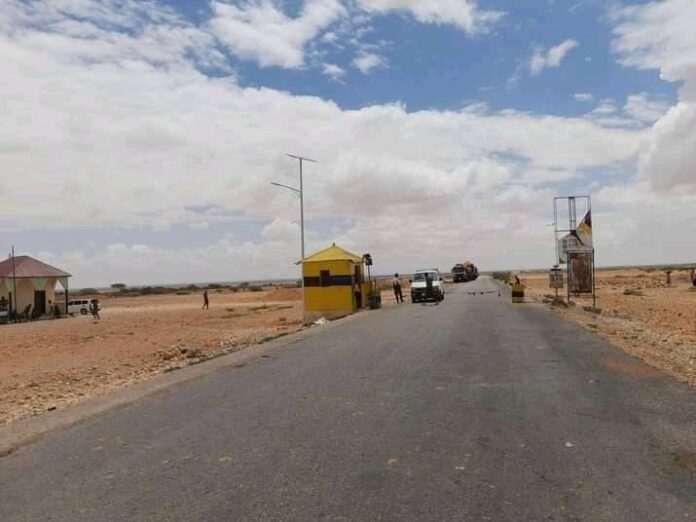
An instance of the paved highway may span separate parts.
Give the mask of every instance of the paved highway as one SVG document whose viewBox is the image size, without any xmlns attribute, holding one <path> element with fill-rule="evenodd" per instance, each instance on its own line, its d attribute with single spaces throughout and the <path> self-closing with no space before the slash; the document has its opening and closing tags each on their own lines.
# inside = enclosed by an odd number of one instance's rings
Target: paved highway
<svg viewBox="0 0 696 522">
<path fill-rule="evenodd" d="M 0 459 L 0 521 L 39 521 L 347 520 L 354 521 L 661 521 L 696 520 L 696 392 L 641 364 L 578 326 L 563 322 L 536 305 L 512 305 L 496 293 L 472 296 L 469 292 L 495 291 L 498 287 L 486 277 L 476 282 L 449 287 L 446 300 L 438 306 L 404 304 L 369 313 L 298 336 L 242 364 L 228 366 L 55 431 Z"/>
</svg>

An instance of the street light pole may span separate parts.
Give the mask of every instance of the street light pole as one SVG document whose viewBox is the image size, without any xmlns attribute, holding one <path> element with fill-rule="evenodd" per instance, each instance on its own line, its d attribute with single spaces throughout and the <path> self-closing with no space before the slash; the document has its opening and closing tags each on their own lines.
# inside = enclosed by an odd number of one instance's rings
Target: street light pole
<svg viewBox="0 0 696 522">
<path fill-rule="evenodd" d="M 303 177 L 303 162 L 306 161 L 316 163 L 317 161 L 306 157 L 290 154 L 285 154 L 290 158 L 298 160 L 299 164 L 299 168 L 300 184 L 298 193 L 300 198 L 301 244 L 301 259 L 304 260 L 305 256 L 305 241 L 304 218 L 304 200 Z"/>
<path fill-rule="evenodd" d="M 317 161 L 309 158 L 291 154 L 285 154 L 291 158 L 299 161 L 299 170 L 300 180 L 299 189 L 294 187 L 275 182 L 271 182 L 272 185 L 288 189 L 298 195 L 300 200 L 300 215 L 301 237 L 301 259 L 300 263 L 302 268 L 302 263 L 305 258 L 305 241 L 304 218 L 304 198 L 303 175 L 303 162 L 306 161 L 316 163 Z M 302 291 L 303 313 L 305 308 L 305 294 L 304 275 L 301 269 L 301 283 Z"/>
</svg>

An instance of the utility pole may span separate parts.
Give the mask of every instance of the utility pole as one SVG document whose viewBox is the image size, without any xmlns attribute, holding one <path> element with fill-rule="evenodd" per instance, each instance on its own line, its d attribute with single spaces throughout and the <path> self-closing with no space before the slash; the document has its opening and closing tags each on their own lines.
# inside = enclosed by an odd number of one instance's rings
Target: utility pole
<svg viewBox="0 0 696 522">
<path fill-rule="evenodd" d="M 11 304 L 13 308 L 13 314 L 16 319 L 17 309 L 17 294 L 16 277 L 15 254 L 15 249 L 13 244 L 12 249 L 11 255 L 12 259 L 13 283 L 13 294 L 12 298 L 13 302 Z"/>
<path fill-rule="evenodd" d="M 317 161 L 313 159 L 293 154 L 285 154 L 289 157 L 299 161 L 299 188 L 294 187 L 275 182 L 271 182 L 272 185 L 284 188 L 290 190 L 300 197 L 300 216 L 301 238 L 301 257 L 300 266 L 303 267 L 302 263 L 305 257 L 305 241 L 304 218 L 304 199 L 303 176 L 303 162 L 307 161 L 308 162 L 317 163 Z M 304 279 L 303 271 L 301 268 L 302 304 L 303 302 L 303 314 L 305 307 L 305 302 Z"/>
</svg>

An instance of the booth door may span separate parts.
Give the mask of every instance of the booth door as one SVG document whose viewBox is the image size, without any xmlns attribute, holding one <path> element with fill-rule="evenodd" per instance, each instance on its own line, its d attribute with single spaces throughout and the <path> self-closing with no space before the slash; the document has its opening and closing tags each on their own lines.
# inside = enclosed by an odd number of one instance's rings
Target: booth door
<svg viewBox="0 0 696 522">
<path fill-rule="evenodd" d="M 37 316 L 42 316 L 46 314 L 46 291 L 34 291 L 34 308 L 33 315 Z"/>
</svg>

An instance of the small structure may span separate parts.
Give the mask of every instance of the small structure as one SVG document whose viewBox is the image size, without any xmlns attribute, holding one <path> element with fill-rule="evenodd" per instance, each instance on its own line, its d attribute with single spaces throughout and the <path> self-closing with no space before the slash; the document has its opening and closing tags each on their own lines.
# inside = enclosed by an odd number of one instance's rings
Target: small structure
<svg viewBox="0 0 696 522">
<path fill-rule="evenodd" d="M 335 244 L 329 247 L 305 258 L 302 262 L 302 268 L 304 283 L 304 323 L 312 322 L 322 317 L 333 319 L 348 315 L 366 306 L 371 284 L 365 280 L 362 257 L 347 251 Z"/>
<path fill-rule="evenodd" d="M 65 289 L 65 310 L 67 310 L 68 294 L 68 279 L 72 275 L 29 256 L 15 256 L 0 262 L 0 301 L 8 303 L 11 316 L 26 313 L 26 318 L 39 317 L 50 314 L 50 310 L 48 305 L 49 301 L 55 304 L 55 289 L 58 282 Z"/>
</svg>

